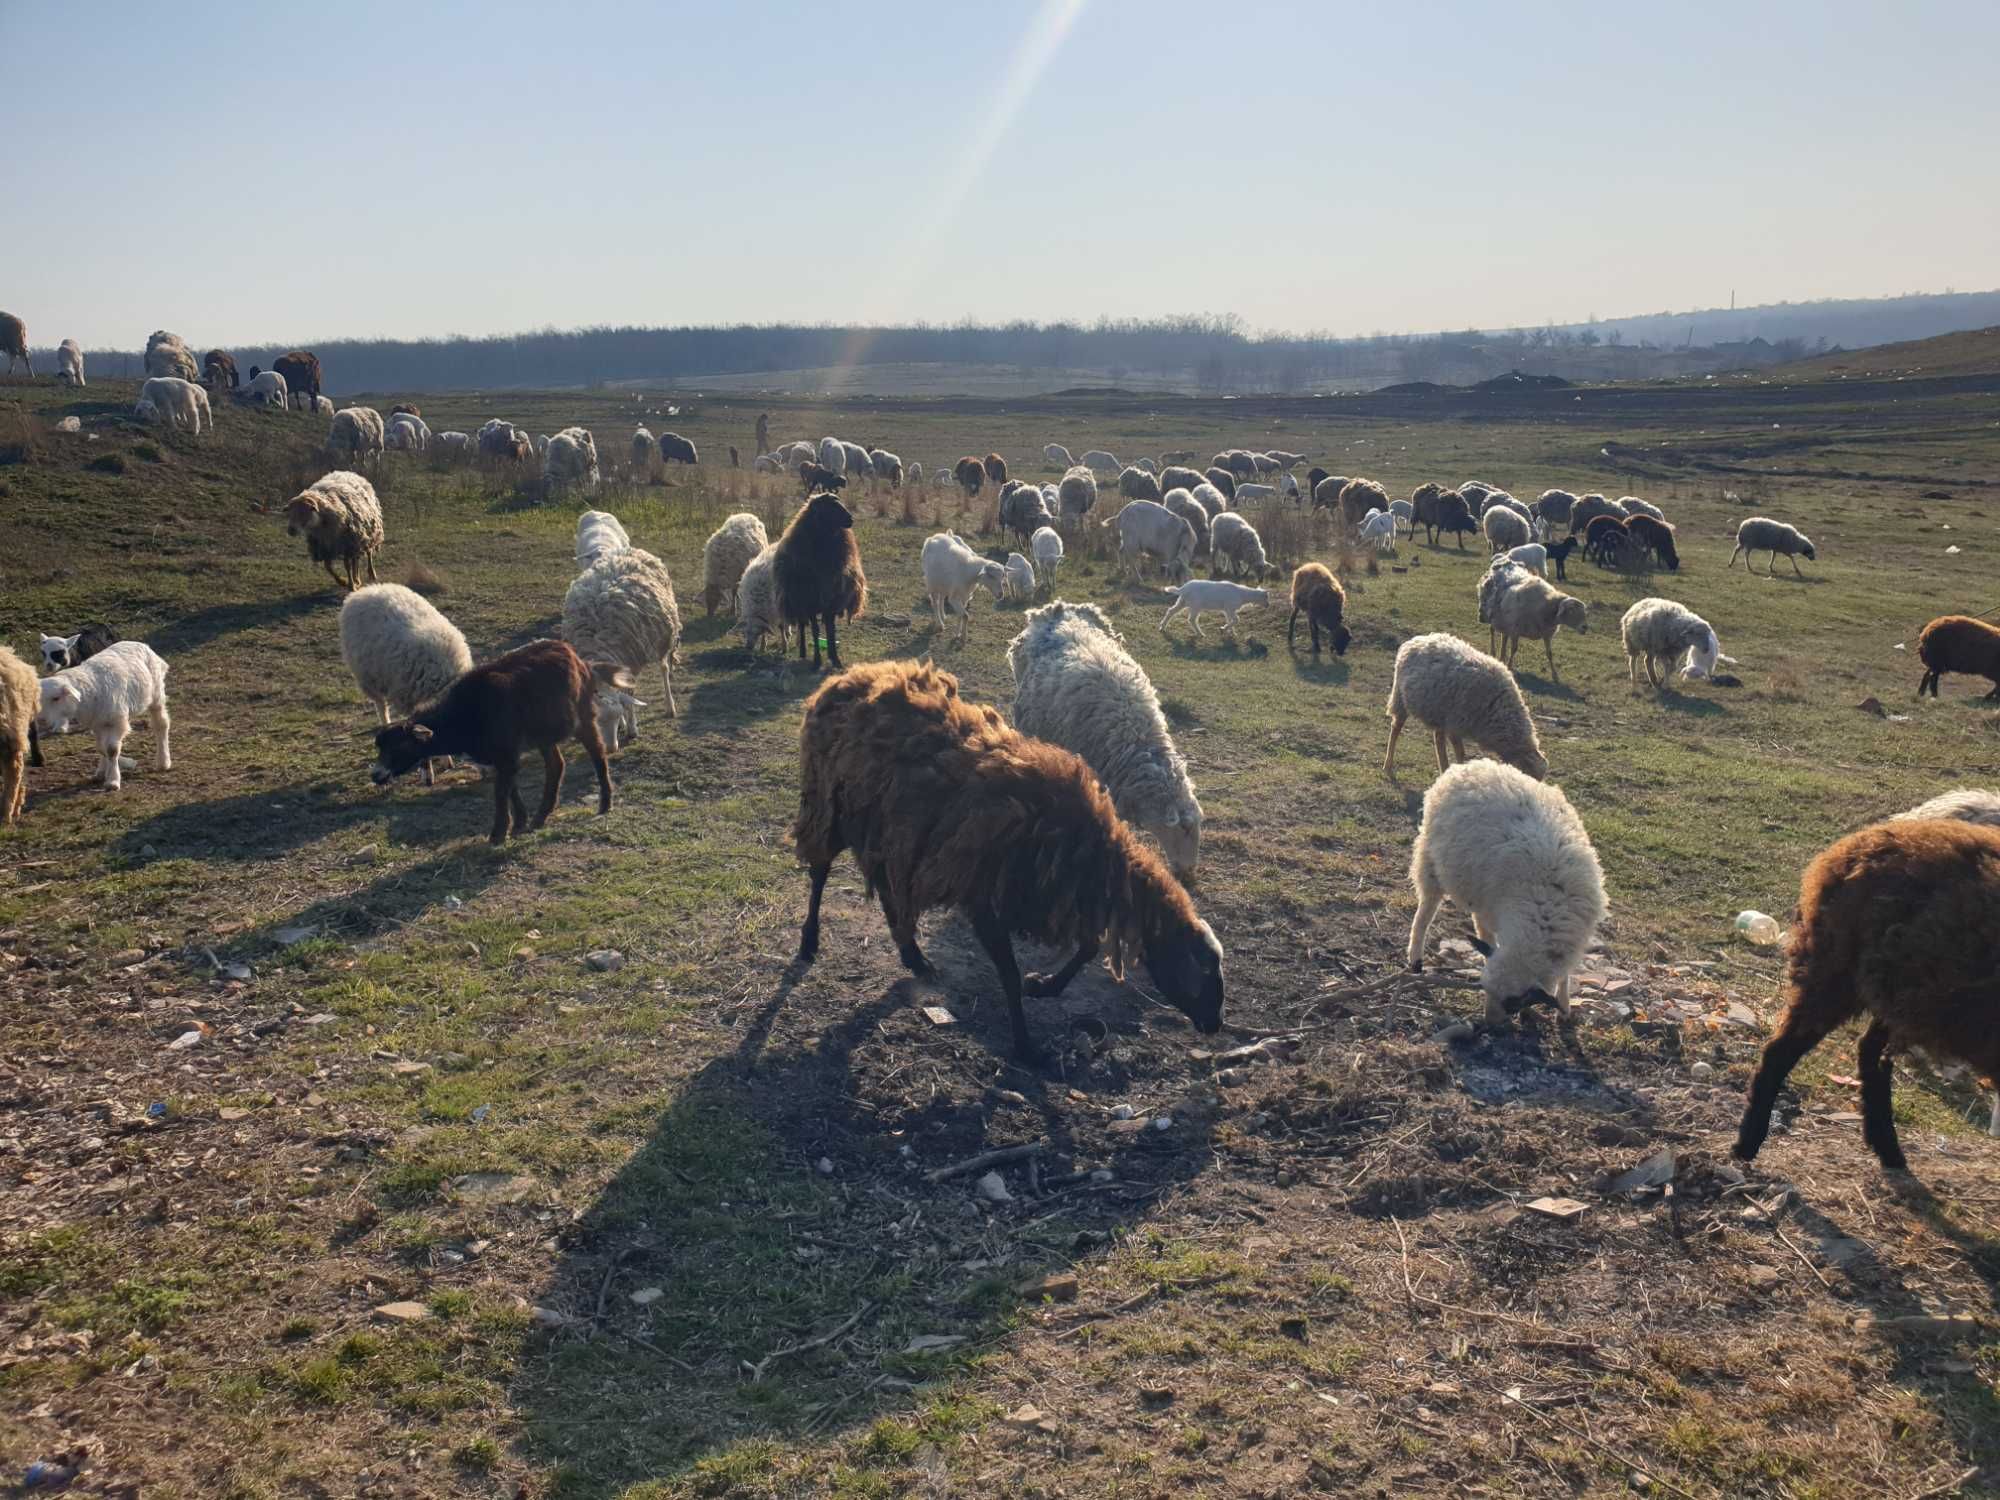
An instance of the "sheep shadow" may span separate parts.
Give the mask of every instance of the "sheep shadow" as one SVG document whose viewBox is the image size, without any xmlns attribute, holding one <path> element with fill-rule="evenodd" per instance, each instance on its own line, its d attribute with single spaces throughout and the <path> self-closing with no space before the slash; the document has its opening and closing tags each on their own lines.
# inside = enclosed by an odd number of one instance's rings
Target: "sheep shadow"
<svg viewBox="0 0 2000 1500">
<path fill-rule="evenodd" d="M 1351 674 L 1350 666 L 1344 658 L 1328 652 L 1324 659 L 1311 653 L 1308 646 L 1291 648 L 1294 675 L 1305 681 L 1332 686 L 1342 686 L 1347 683 Z"/>
<path fill-rule="evenodd" d="M 1581 703 L 1585 701 L 1580 693 L 1571 685 L 1552 679 L 1545 679 L 1536 673 L 1516 670 L 1514 675 L 1518 684 L 1524 692 L 1532 692 L 1538 697 L 1573 703 Z"/>
<path fill-rule="evenodd" d="M 1656 691 L 1656 699 L 1662 707 L 1672 712 L 1699 718 L 1704 717 L 1728 716 L 1729 711 L 1722 705 L 1710 699 L 1681 693 L 1670 687 L 1664 686 Z"/>
<path fill-rule="evenodd" d="M 279 598 L 216 604 L 183 615 L 147 634 L 147 642 L 167 661 L 225 636 L 278 627 L 307 615 L 338 612 L 342 595 L 330 585 L 325 590 Z"/>
<path fill-rule="evenodd" d="M 1260 659 L 1270 655 L 1270 647 L 1261 640 L 1254 638 L 1232 638 L 1211 631 L 1198 641 L 1191 636 L 1168 634 L 1164 637 L 1172 655 L 1183 660 L 1202 662 L 1217 662 Z"/>
<path fill-rule="evenodd" d="M 872 904 L 858 896 L 828 903 L 828 947 L 810 968 L 769 953 L 753 957 L 743 1000 L 716 1016 L 733 1036 L 652 1114 L 639 1147 L 563 1236 L 564 1253 L 532 1300 L 570 1320 L 527 1349 L 512 1397 L 529 1461 L 563 1467 L 567 1495 L 608 1500 L 648 1481 L 671 1481 L 726 1447 L 761 1438 L 829 1440 L 925 1403 L 925 1381 L 950 1377 L 981 1345 L 1005 1337 L 1012 1316 L 1038 1304 L 1037 1277 L 1140 1222 L 1155 1199 L 1210 1167 L 1210 1129 L 1193 1120 L 1082 1143 L 1078 1126 L 1103 1122 L 1108 1096 L 1158 1087 L 1144 1064 L 1118 1060 L 1126 1048 L 1071 1049 L 1051 1071 L 993 1070 L 1010 1043 L 992 966 L 956 916 L 928 924 L 925 945 L 939 978 L 915 981 L 898 970 Z M 1020 1162 L 1002 1167 L 1015 1200 L 982 1208 L 972 1172 L 933 1184 L 926 1173 L 999 1146 L 1042 1140 L 1039 1171 L 1051 1178 L 1104 1163 L 1115 1181 L 1050 1184 L 1041 1192 Z M 1075 986 L 1117 1034 L 1135 1027 L 1135 997 L 1093 971 Z M 1051 1046 L 1058 1001 L 1030 1008 L 1036 1037 Z M 1017 1237 L 1053 1217 L 1062 1251 Z M 960 1021 L 934 1027 L 918 1006 L 947 1005 Z M 629 1296 L 636 1288 L 660 1289 L 642 1309 Z"/>
<path fill-rule="evenodd" d="M 804 670 L 799 670 L 795 656 L 781 659 L 764 651 L 753 654 L 738 649 L 721 648 L 697 654 L 691 661 L 708 674 L 680 699 L 679 731 L 691 735 L 728 734 L 798 708 L 828 673 L 811 671 L 809 658 Z"/>
<path fill-rule="evenodd" d="M 480 841 L 430 856 L 414 864 L 400 865 L 358 888 L 343 894 L 324 895 L 288 914 L 271 919 L 229 941 L 230 949 L 285 948 L 292 943 L 337 935 L 346 940 L 364 939 L 410 924 L 451 897 L 467 900 L 492 885 L 509 866 L 519 843 L 497 848 Z M 292 929 L 307 929 L 307 939 L 293 935 Z"/>
</svg>

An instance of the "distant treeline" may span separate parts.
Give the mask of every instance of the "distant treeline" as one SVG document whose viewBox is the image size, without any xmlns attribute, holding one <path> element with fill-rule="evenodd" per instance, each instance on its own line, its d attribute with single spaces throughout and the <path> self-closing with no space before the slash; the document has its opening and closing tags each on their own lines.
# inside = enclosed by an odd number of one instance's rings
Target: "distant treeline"
<svg viewBox="0 0 2000 1500">
<path fill-rule="evenodd" d="M 1628 379 L 1779 362 L 1836 347 L 1857 347 L 2000 323 L 2000 292 L 1910 296 L 1662 314 L 1542 328 L 1418 335 L 1251 334 L 1233 315 L 1072 323 L 881 327 L 750 325 L 663 328 L 599 327 L 476 338 L 330 340 L 230 348 L 243 373 L 299 346 L 319 354 L 330 392 L 567 387 L 623 383 L 683 384 L 706 377 L 891 364 L 991 366 L 1059 383 L 1066 374 L 1090 372 L 1115 384 L 1218 393 L 1355 389 L 1408 380 L 1468 383 L 1513 369 L 1578 379 Z M 88 368 L 110 376 L 138 372 L 136 351 L 86 351 Z M 197 329 L 180 330 L 199 356 L 209 347 Z"/>
</svg>

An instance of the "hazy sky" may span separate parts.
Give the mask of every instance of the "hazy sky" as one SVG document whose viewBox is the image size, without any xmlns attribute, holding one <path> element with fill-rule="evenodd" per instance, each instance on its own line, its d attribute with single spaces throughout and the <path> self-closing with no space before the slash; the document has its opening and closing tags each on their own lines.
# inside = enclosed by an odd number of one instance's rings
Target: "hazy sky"
<svg viewBox="0 0 2000 1500">
<path fill-rule="evenodd" d="M 200 344 L 505 331 L 550 325 L 1045 318 L 1234 311 L 1253 327 L 1350 333 L 1524 324 L 1709 305 L 2000 285 L 2000 207 L 1990 150 L 2000 135 L 2000 4 L 1956 3 L 1499 4 L 1280 4 L 1251 0 L 904 0 L 684 6 L 572 0 L 564 4 L 113 5 L 0 0 L 7 153 L 0 305 L 26 318 L 34 342 L 134 347 L 160 326 Z"/>
</svg>

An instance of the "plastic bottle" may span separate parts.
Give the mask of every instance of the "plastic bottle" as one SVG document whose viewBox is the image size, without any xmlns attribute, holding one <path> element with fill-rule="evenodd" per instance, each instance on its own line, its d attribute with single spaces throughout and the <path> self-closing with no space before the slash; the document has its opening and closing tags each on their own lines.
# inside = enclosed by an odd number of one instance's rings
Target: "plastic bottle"
<svg viewBox="0 0 2000 1500">
<path fill-rule="evenodd" d="M 1779 941 L 1783 931 L 1780 924 L 1771 916 L 1755 910 L 1743 910 L 1735 920 L 1735 931 L 1748 942 L 1760 947 L 1773 945 Z"/>
</svg>

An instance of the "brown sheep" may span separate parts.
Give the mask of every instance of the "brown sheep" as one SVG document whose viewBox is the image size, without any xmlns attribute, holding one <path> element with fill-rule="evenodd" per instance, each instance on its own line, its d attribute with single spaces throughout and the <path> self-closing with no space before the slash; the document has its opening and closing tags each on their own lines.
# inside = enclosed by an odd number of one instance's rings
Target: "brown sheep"
<svg viewBox="0 0 2000 1500">
<path fill-rule="evenodd" d="M 1587 537 L 1589 524 L 1595 518 L 1601 516 L 1611 516 L 1622 519 L 1625 513 L 1623 507 L 1599 494 L 1590 494 L 1580 498 L 1569 508 L 1570 534 Z"/>
<path fill-rule="evenodd" d="M 7 372 L 11 377 L 16 359 L 25 363 L 29 377 L 33 377 L 32 361 L 29 356 L 25 324 L 22 319 L 10 313 L 0 312 L 0 352 L 4 352 L 8 358 Z"/>
<path fill-rule="evenodd" d="M 1354 478 L 1339 491 L 1339 503 L 1343 524 L 1351 528 L 1358 528 L 1372 508 L 1387 512 L 1390 507 L 1390 499 L 1384 487 L 1372 479 Z"/>
<path fill-rule="evenodd" d="M 1351 640 L 1351 633 L 1344 623 L 1345 590 L 1329 569 L 1318 562 L 1307 562 L 1296 569 L 1291 583 L 1292 613 L 1287 633 L 1288 650 L 1293 645 L 1297 620 L 1302 611 L 1308 619 L 1314 656 L 1320 652 L 1320 631 L 1324 626 L 1336 655 L 1343 655 Z"/>
<path fill-rule="evenodd" d="M 1923 628 L 1917 639 L 1917 653 L 1926 670 L 1918 689 L 1919 698 L 1927 691 L 1935 699 L 1941 678 L 1947 671 L 1985 677 L 1994 682 L 1994 689 L 1985 696 L 1988 700 L 2000 699 L 2000 628 L 1971 617 L 1953 615 L 1934 619 Z"/>
<path fill-rule="evenodd" d="M 977 497 L 985 483 L 986 471 L 980 460 L 971 456 L 964 456 L 953 466 L 953 476 L 969 500 Z"/>
<path fill-rule="evenodd" d="M 297 400 L 304 410 L 312 411 L 321 393 L 321 368 L 317 355 L 304 351 L 292 351 L 276 359 L 271 368 L 285 378 L 289 403 Z"/>
<path fill-rule="evenodd" d="M 421 411 L 416 405 L 404 403 L 396 405 L 391 408 L 390 417 L 400 414 L 406 414 L 421 419 Z"/>
<path fill-rule="evenodd" d="M 0 645 L 0 822 L 11 823 L 17 820 L 25 804 L 26 776 L 30 743 L 40 705 L 40 687 L 35 672 L 8 647 Z"/>
<path fill-rule="evenodd" d="M 1439 533 L 1456 535 L 1458 550 L 1463 550 L 1463 536 L 1478 533 L 1479 524 L 1472 516 L 1465 500 L 1458 491 L 1446 489 L 1439 492 L 1429 500 L 1427 515 L 1417 511 L 1413 503 L 1413 523 L 1426 526 L 1428 544 L 1435 546 Z"/>
<path fill-rule="evenodd" d="M 916 942 L 920 919 L 927 910 L 956 907 L 966 917 L 996 967 L 1008 1002 L 1015 1054 L 1025 1062 L 1038 1056 L 1026 1023 L 1022 995 L 1055 996 L 1102 950 L 1121 980 L 1128 962 L 1142 959 L 1164 995 L 1205 1033 L 1218 1031 L 1224 1002 L 1222 949 L 1162 860 L 1121 821 L 1097 777 L 1076 754 L 1018 733 L 995 709 L 965 703 L 955 677 L 914 661 L 864 664 L 826 682 L 806 704 L 802 729 L 800 813 L 792 831 L 798 855 L 810 871 L 811 891 L 797 958 L 807 964 L 817 955 L 823 890 L 834 859 L 850 848 L 871 892 L 878 897 L 904 967 L 923 977 L 934 971 Z M 1012 944 L 1015 932 L 1076 951 L 1054 975 L 1020 974 Z"/>
<path fill-rule="evenodd" d="M 1892 1118 L 1892 1052 L 1907 1045 L 1966 1063 L 1986 1077 L 2000 1076 L 2000 978 L 1995 978 L 1994 955 L 2000 952 L 2000 829 L 1952 820 L 1879 823 L 1840 840 L 1815 859 L 1804 874 L 1787 965 L 1787 1009 L 1753 1076 L 1734 1151 L 1739 1160 L 1754 1159 L 1767 1133 L 1778 1090 L 1799 1060 L 1835 1029 L 1866 1012 L 1871 1019 L 1858 1048 L 1864 1139 L 1886 1169 L 1906 1167 Z"/>
<path fill-rule="evenodd" d="M 1004 485 L 1008 477 L 1008 469 L 1004 458 L 991 451 L 983 461 L 982 467 L 986 479 L 996 487 Z"/>
<path fill-rule="evenodd" d="M 1330 476 L 1326 468 L 1315 466 L 1308 470 L 1304 486 L 1304 494 L 1310 499 L 1316 497 L 1319 484 Z"/>
<path fill-rule="evenodd" d="M 830 493 L 844 488 L 847 483 L 846 477 L 820 465 L 815 461 L 809 460 L 800 466 L 799 474 L 803 493 L 807 495 L 823 492 Z"/>
<path fill-rule="evenodd" d="M 204 383 L 214 390 L 219 391 L 226 388 L 232 390 L 239 388 L 240 381 L 236 364 L 232 356 L 224 350 L 210 350 L 204 358 L 202 377 Z"/>
<path fill-rule="evenodd" d="M 1346 476 L 1330 475 L 1322 478 L 1314 485 L 1311 494 L 1311 509 L 1316 513 L 1322 510 L 1339 511 L 1341 492 L 1351 480 Z"/>
<path fill-rule="evenodd" d="M 812 495 L 794 516 L 775 545 L 772 568 L 776 604 L 781 632 L 796 624 L 799 630 L 799 656 L 803 661 L 808 634 L 813 637 L 813 666 L 820 667 L 822 628 L 827 660 L 836 671 L 841 669 L 836 630 L 837 618 L 853 618 L 866 610 L 867 584 L 849 510 L 830 492 Z"/>
<path fill-rule="evenodd" d="M 1649 553 L 1662 565 L 1672 571 L 1678 571 L 1679 563 L 1675 541 L 1674 528 L 1669 524 L 1643 514 L 1632 514 L 1625 522 L 1626 529 L 1636 550 L 1642 554 Z"/>
<path fill-rule="evenodd" d="M 1628 553 L 1630 538 L 1623 520 L 1617 516 L 1598 514 L 1590 519 L 1583 530 L 1585 558 L 1603 565 L 1614 565 Z"/>
</svg>

